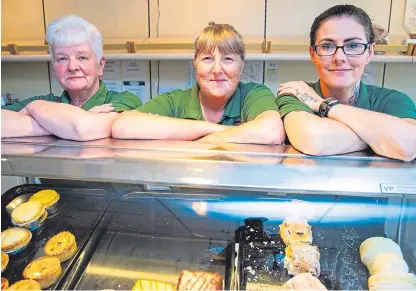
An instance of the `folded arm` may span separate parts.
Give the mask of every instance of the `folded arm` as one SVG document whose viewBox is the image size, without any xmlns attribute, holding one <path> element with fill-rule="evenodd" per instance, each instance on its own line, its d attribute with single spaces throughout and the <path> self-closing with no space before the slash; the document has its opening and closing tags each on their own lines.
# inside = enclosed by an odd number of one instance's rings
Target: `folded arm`
<svg viewBox="0 0 416 291">
<path fill-rule="evenodd" d="M 406 161 L 410 161 L 416 158 L 416 120 L 410 119 L 403 119 L 387 114 L 375 112 L 341 104 L 330 109 L 328 116 L 329 118 L 344 124 L 352 130 L 378 154 L 387 157 Z"/>
<path fill-rule="evenodd" d="M 48 131 L 62 138 L 81 141 L 84 141 L 110 137 L 112 124 L 118 114 L 114 112 L 104 113 L 92 113 L 72 105 L 39 100 L 31 102 L 26 107 L 29 113 L 35 118 L 38 123 Z"/>
<path fill-rule="evenodd" d="M 32 116 L 28 115 L 27 111 L 23 110 L 16 112 L 8 110 L 2 109 L 1 112 L 1 134 L 2 138 L 13 137 L 39 136 L 51 135 L 51 133 L 40 125 Z"/>
<path fill-rule="evenodd" d="M 218 142 L 245 143 L 260 144 L 282 144 L 285 139 L 285 133 L 282 121 L 281 122 L 280 114 L 276 111 L 270 110 L 262 113 L 252 120 L 238 126 L 230 127 L 223 131 L 211 134 L 201 139 L 201 141 Z"/>
<path fill-rule="evenodd" d="M 347 126 L 337 121 L 326 118 L 322 118 L 308 112 L 302 111 L 292 111 L 285 116 L 284 123 L 285 129 L 291 143 L 295 148 L 307 154 L 314 155 L 331 155 L 351 152 L 363 150 L 367 148 L 367 144 L 357 136 L 357 134 Z"/>
<path fill-rule="evenodd" d="M 112 133 L 113 137 L 123 139 L 153 139 L 176 140 L 191 141 L 215 132 L 224 130 L 226 127 L 224 126 L 204 121 L 181 119 L 138 112 L 139 111 L 126 111 L 119 116 L 113 124 Z"/>
</svg>

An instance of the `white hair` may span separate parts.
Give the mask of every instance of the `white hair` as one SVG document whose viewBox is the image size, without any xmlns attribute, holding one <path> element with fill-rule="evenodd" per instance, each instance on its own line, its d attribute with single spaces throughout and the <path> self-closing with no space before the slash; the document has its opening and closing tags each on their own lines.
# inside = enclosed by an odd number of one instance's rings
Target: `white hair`
<svg viewBox="0 0 416 291">
<path fill-rule="evenodd" d="M 81 17 L 74 15 L 69 15 L 57 19 L 51 22 L 48 26 L 46 33 L 46 39 L 49 45 L 49 49 L 51 56 L 54 56 L 54 47 L 59 46 L 67 46 L 87 43 L 90 45 L 99 62 L 103 56 L 103 39 L 101 34 L 96 27 Z"/>
</svg>

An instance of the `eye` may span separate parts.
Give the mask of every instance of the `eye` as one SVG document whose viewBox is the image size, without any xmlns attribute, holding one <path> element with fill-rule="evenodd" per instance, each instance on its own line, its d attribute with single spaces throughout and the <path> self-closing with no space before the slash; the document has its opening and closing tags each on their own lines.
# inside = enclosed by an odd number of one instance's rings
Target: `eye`
<svg viewBox="0 0 416 291">
<path fill-rule="evenodd" d="M 80 56 L 79 59 L 79 60 L 83 61 L 84 60 L 88 60 L 88 58 L 84 56 Z"/>
<path fill-rule="evenodd" d="M 205 62 L 209 62 L 213 61 L 213 57 L 209 56 L 205 56 L 201 59 Z"/>
<path fill-rule="evenodd" d="M 234 58 L 230 56 L 226 56 L 224 59 L 225 64 L 226 63 L 230 63 L 235 61 L 235 59 Z"/>
<path fill-rule="evenodd" d="M 65 57 L 59 57 L 59 59 L 58 57 L 56 61 L 59 63 L 66 61 L 68 59 Z"/>
<path fill-rule="evenodd" d="M 356 49 L 361 47 L 363 45 L 359 43 L 349 43 L 345 45 L 346 47 L 347 48 L 352 49 Z"/>
<path fill-rule="evenodd" d="M 335 47 L 334 45 L 329 43 L 325 43 L 325 44 L 320 45 L 321 48 L 325 50 L 330 51 L 334 49 Z"/>
</svg>

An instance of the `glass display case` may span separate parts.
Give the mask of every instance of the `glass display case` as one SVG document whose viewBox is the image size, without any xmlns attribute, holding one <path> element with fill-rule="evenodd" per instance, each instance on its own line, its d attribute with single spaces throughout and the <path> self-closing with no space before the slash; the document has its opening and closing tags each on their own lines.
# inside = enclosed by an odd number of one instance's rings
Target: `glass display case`
<svg viewBox="0 0 416 291">
<path fill-rule="evenodd" d="M 364 152 L 328 157 L 308 157 L 287 146 L 270 146 L 202 143 L 194 142 L 130 141 L 107 139 L 84 143 L 42 137 L 44 138 L 2 139 L 2 175 L 29 177 L 37 182 L 14 187 L 2 195 L 2 231 L 12 226 L 10 214 L 18 199 L 25 201 L 35 192 L 45 189 L 55 189 L 60 195 L 57 213 L 47 218 L 41 227 L 33 231 L 30 245 L 20 253 L 10 256 L 9 264 L 2 274 L 11 284 L 22 279 L 22 272 L 31 261 L 44 255 L 44 245 L 55 234 L 64 231 L 73 233 L 78 245 L 76 253 L 62 265 L 62 273 L 51 288 L 55 289 L 100 290 L 104 289 L 125 290 L 216 289 L 207 280 L 197 285 L 206 274 L 216 274 L 223 290 L 252 290 L 279 289 L 302 268 L 294 264 L 295 272 L 289 266 L 295 259 L 288 246 L 306 246 L 318 251 L 317 261 L 311 271 L 328 290 L 369 290 L 369 264 L 364 265 L 360 256 L 360 246 L 367 239 L 373 237 L 389 238 L 399 246 L 397 256 L 402 256 L 408 268 L 403 267 L 402 273 L 415 273 L 416 267 L 416 164 L 400 162 L 380 157 Z M 302 224 L 306 231 L 290 233 L 290 223 Z M 384 253 L 380 243 L 369 249 L 373 256 Z M 295 236 L 303 237 L 307 233 L 313 237 L 296 241 Z M 191 279 L 185 277 L 185 270 L 191 272 Z"/>
</svg>

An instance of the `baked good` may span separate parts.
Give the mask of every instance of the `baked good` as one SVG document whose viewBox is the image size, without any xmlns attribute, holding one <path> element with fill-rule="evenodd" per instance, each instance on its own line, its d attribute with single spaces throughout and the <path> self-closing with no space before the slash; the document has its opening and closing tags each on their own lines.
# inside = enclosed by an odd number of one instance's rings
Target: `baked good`
<svg viewBox="0 0 416 291">
<path fill-rule="evenodd" d="M 367 267 L 370 260 L 377 255 L 381 253 L 390 252 L 396 254 L 398 257 L 403 258 L 403 256 L 399 245 L 392 240 L 388 238 L 382 237 L 372 237 L 365 240 L 360 246 L 360 254 L 361 260 Z"/>
<path fill-rule="evenodd" d="M 1 249 L 3 252 L 13 254 L 18 252 L 26 247 L 30 241 L 32 237 L 32 233 L 28 230 L 24 228 L 13 227 L 1 232 Z"/>
<path fill-rule="evenodd" d="M 13 224 L 18 225 L 23 225 L 34 221 L 40 218 L 41 218 L 44 213 L 45 209 L 42 203 L 38 201 L 31 201 L 23 203 L 22 204 L 18 206 L 12 211 L 11 216 Z"/>
<path fill-rule="evenodd" d="M 77 250 L 77 246 L 76 242 L 75 237 L 72 233 L 65 231 L 53 236 L 46 244 L 44 250 L 45 255 L 50 256 L 56 256 L 62 262 L 63 262 L 71 258 L 75 254 Z"/>
<path fill-rule="evenodd" d="M 47 208 L 51 207 L 59 201 L 60 197 L 60 196 L 55 190 L 49 189 L 45 189 L 47 190 L 42 190 L 34 194 L 30 197 L 29 201 L 38 201 L 40 202 Z"/>
<path fill-rule="evenodd" d="M 319 277 L 320 273 L 320 254 L 318 248 L 314 246 L 306 244 L 300 244 L 298 245 L 289 245 L 285 250 L 284 267 L 288 270 L 288 274 L 295 275 L 308 272 L 317 277 Z"/>
<path fill-rule="evenodd" d="M 311 227 L 306 220 L 302 219 L 292 219 L 286 218 L 283 222 L 279 227 L 280 235 L 284 243 L 287 245 L 303 243 L 311 244 L 313 239 L 312 236 L 312 232 Z"/>
<path fill-rule="evenodd" d="M 382 273 L 378 273 L 371 276 L 368 280 L 368 284 L 369 290 L 416 290 L 416 275 L 411 273 L 389 272 Z"/>
<path fill-rule="evenodd" d="M 192 272 L 192 271 L 183 270 L 180 275 L 178 282 L 177 289 L 180 290 L 223 290 L 223 278 L 219 274 L 201 271 Z"/>
<path fill-rule="evenodd" d="M 386 252 L 388 253 L 382 253 L 375 256 L 369 261 L 367 265 L 370 275 L 373 275 L 378 273 L 387 272 L 396 272 L 407 273 L 409 270 L 407 263 L 401 258 L 394 253 Z"/>
<path fill-rule="evenodd" d="M 158 281 L 150 280 L 138 280 L 133 287 L 132 290 L 176 290 L 176 286 L 175 286 L 172 284 Z"/>
<path fill-rule="evenodd" d="M 29 279 L 36 280 L 40 284 L 42 289 L 45 289 L 49 287 L 54 284 L 61 274 L 62 272 L 60 261 L 57 257 L 51 256 L 45 256 L 37 259 L 33 261 L 24 269 L 23 274 L 24 279 Z"/>
<path fill-rule="evenodd" d="M 6 268 L 8 264 L 9 260 L 9 256 L 7 254 L 2 251 L 1 252 L 1 272 L 3 272 Z"/>
<path fill-rule="evenodd" d="M 9 280 L 8 282 L 7 278 L 1 277 L 1 290 L 6 290 L 9 286 Z"/>
<path fill-rule="evenodd" d="M 33 280 L 21 280 L 11 285 L 7 290 L 41 290 L 41 286 L 40 285 L 37 281 Z"/>
<path fill-rule="evenodd" d="M 298 275 L 297 275 L 289 280 L 283 284 L 282 289 L 285 290 L 327 290 L 327 289 L 320 281 L 320 280 L 313 276 L 309 273 L 302 273 Z"/>
</svg>

